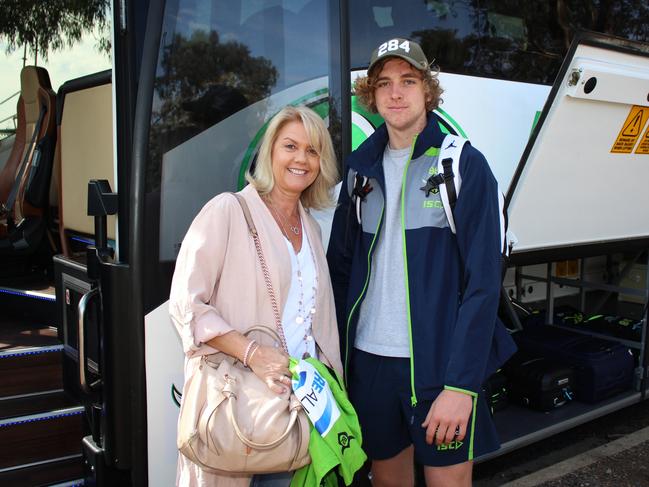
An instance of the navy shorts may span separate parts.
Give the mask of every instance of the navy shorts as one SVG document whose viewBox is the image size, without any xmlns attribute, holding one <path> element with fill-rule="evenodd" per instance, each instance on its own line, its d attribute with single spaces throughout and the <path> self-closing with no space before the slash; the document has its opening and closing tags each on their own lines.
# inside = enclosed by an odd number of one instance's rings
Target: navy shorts
<svg viewBox="0 0 649 487">
<path fill-rule="evenodd" d="M 414 445 L 415 460 L 422 465 L 431 466 L 447 466 L 462 463 L 498 449 L 499 442 L 489 409 L 484 398 L 480 393 L 474 403 L 473 412 L 468 422 L 467 434 L 462 442 L 456 441 L 448 445 L 428 445 L 425 440 L 426 430 L 421 425 L 424 421 L 434 399 L 420 400 L 416 406 L 412 407 L 410 399 L 410 361 L 406 358 L 384 357 L 353 349 L 353 368 L 349 383 L 349 394 L 358 416 L 363 436 L 363 447 L 369 458 L 375 460 L 382 460 L 392 458 L 410 445 Z"/>
</svg>

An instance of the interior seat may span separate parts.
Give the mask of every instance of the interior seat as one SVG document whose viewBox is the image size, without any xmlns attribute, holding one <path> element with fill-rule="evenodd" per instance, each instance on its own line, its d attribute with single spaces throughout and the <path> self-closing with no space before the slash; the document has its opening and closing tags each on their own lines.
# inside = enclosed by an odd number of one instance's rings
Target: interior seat
<svg viewBox="0 0 649 487">
<path fill-rule="evenodd" d="M 56 133 L 55 128 L 55 105 L 56 95 L 52 89 L 48 73 L 44 68 L 33 66 L 25 66 L 21 72 L 21 90 L 17 105 L 17 125 L 15 138 L 10 154 L 0 172 L 0 255 L 28 255 L 33 253 L 40 247 L 45 235 L 45 221 Z"/>
</svg>

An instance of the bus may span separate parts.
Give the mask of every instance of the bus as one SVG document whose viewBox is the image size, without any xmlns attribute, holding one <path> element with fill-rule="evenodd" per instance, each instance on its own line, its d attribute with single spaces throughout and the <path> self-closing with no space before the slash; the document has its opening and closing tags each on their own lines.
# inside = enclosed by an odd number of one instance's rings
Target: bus
<svg viewBox="0 0 649 487">
<path fill-rule="evenodd" d="M 384 40 L 400 36 L 418 41 L 440 71 L 443 103 L 437 111 L 445 131 L 465 136 L 484 153 L 507 199 L 511 230 L 516 237 L 503 287 L 521 306 L 545 310 L 550 325 L 555 304 L 570 303 L 586 313 L 625 315 L 639 332 L 630 338 L 584 327 L 581 332 L 622 343 L 634 358 L 629 387 L 595 403 L 576 401 L 543 414 L 513 403 L 493 414 L 503 445 L 493 457 L 644 400 L 647 392 L 647 251 L 649 247 L 648 194 L 649 44 L 649 7 L 640 2 L 413 0 L 170 0 L 158 2 L 123 0 L 112 3 L 112 69 L 68 80 L 54 93 L 42 68 L 25 67 L 20 100 L 28 100 L 28 85 L 36 85 L 45 114 L 33 113 L 25 134 L 5 140 L 0 153 L 0 199 L 12 194 L 14 175 L 40 174 L 41 203 L 23 206 L 22 218 L 0 230 L 0 302 L 3 344 L 0 354 L 0 482 L 4 485 L 166 486 L 175 484 L 176 425 L 183 382 L 183 352 L 167 313 L 169 288 L 180 243 L 195 214 L 213 195 L 242 188 L 269 119 L 286 104 L 305 104 L 326 120 L 340 162 L 383 122 L 364 109 L 353 96 L 353 79 L 365 73 L 371 51 Z M 317 213 L 326 243 L 333 211 Z M 20 190 L 11 206 L 22 205 L 26 191 Z M 520 315 L 512 314 L 512 332 L 520 326 Z"/>
</svg>

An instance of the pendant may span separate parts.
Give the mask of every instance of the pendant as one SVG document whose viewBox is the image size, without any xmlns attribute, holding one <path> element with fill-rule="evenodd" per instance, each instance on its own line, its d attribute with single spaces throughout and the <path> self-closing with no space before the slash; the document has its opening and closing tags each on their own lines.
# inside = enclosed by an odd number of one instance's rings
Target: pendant
<svg viewBox="0 0 649 487">
<path fill-rule="evenodd" d="M 294 233 L 295 235 L 299 235 L 300 231 L 300 228 L 296 226 L 293 226 L 289 224 L 289 227 L 293 234 Z"/>
<path fill-rule="evenodd" d="M 309 353 L 307 352 L 306 352 L 302 355 L 302 359 L 307 359 L 311 357 Z"/>
</svg>

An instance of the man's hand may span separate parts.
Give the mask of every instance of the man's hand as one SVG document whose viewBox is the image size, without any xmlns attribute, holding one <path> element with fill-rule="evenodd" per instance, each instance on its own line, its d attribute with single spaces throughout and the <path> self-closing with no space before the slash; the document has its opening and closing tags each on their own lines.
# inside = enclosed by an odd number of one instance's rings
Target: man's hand
<svg viewBox="0 0 649 487">
<path fill-rule="evenodd" d="M 431 445 L 435 442 L 436 445 L 449 444 L 455 440 L 462 441 L 466 435 L 468 420 L 472 411 L 473 398 L 468 394 L 461 392 L 449 390 L 443 390 L 432 404 L 422 427 L 426 428 L 426 442 Z"/>
</svg>

